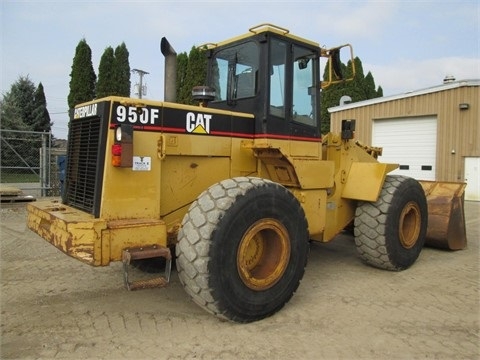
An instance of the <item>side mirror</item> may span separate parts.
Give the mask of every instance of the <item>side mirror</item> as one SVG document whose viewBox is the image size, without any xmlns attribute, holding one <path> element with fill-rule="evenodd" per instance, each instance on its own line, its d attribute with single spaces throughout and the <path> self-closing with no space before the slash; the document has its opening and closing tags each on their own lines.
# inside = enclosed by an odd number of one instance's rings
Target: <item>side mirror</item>
<svg viewBox="0 0 480 360">
<path fill-rule="evenodd" d="M 340 49 L 338 48 L 333 50 L 332 49 L 330 60 L 336 79 L 341 80 L 343 80 L 344 76 L 341 65 L 342 65 L 340 55 Z"/>
<path fill-rule="evenodd" d="M 309 59 L 307 58 L 302 58 L 298 60 L 298 66 L 300 70 L 306 69 L 308 65 L 309 61 Z"/>
<path fill-rule="evenodd" d="M 321 50 L 321 57 L 328 58 L 329 74 L 329 79 L 321 83 L 321 88 L 324 89 L 333 84 L 353 80 L 356 72 L 352 46 L 350 44 L 346 44 L 334 48 Z M 349 56 L 350 58 L 346 61 L 350 60 L 352 67 L 352 73 L 349 78 L 345 78 L 345 75 L 342 70 L 342 64 L 341 55 L 345 56 L 345 51 L 341 50 L 345 48 L 349 48 Z"/>
</svg>

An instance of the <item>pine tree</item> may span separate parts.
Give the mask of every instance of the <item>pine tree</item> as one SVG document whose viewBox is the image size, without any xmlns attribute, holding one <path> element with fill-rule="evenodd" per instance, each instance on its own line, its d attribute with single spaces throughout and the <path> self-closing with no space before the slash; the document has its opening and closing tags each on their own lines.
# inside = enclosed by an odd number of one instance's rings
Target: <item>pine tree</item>
<svg viewBox="0 0 480 360">
<path fill-rule="evenodd" d="M 29 129 L 28 125 L 23 121 L 21 113 L 21 109 L 19 108 L 17 103 L 11 92 L 7 92 L 3 97 L 3 98 L 0 102 L 0 128 L 2 129 L 11 130 L 28 131 Z"/>
<path fill-rule="evenodd" d="M 349 60 L 347 65 L 341 64 L 344 75 L 344 78 L 351 78 L 353 73 L 353 64 L 355 67 L 355 75 L 352 81 L 341 82 L 330 86 L 323 90 L 321 96 L 321 132 L 324 134 L 330 131 L 330 115 L 327 108 L 338 106 L 341 97 L 345 95 L 349 96 L 352 100 L 352 102 L 356 102 L 366 100 L 383 96 L 383 91 L 381 87 L 375 90 L 375 82 L 373 76 L 369 71 L 365 77 L 361 60 L 357 56 L 354 59 L 354 64 Z M 329 66 L 328 62 L 323 75 L 324 82 L 329 79 Z"/>
<path fill-rule="evenodd" d="M 115 59 L 114 52 L 113 48 L 109 46 L 105 50 L 101 58 L 99 66 L 98 76 L 98 80 L 96 86 L 96 92 L 97 98 L 101 98 L 107 96 L 116 94 L 116 88 L 117 86 L 115 82 Z"/>
<path fill-rule="evenodd" d="M 27 77 L 20 76 L 18 80 L 12 85 L 10 91 L 5 94 L 1 102 L 1 117 L 3 129 L 29 131 L 50 132 L 52 124 L 50 120 L 50 116 L 47 109 L 47 105 L 44 90 L 41 82 L 36 89 L 33 82 Z"/>
<path fill-rule="evenodd" d="M 22 118 L 20 109 L 11 91 L 5 94 L 0 102 L 0 129 L 3 130 L 30 131 L 29 127 L 25 123 Z M 0 163 L 3 168 L 2 170 L 4 174 L 8 173 L 10 171 L 5 167 L 12 167 L 19 166 L 19 160 L 18 153 L 23 158 L 31 155 L 31 149 L 26 149 L 25 145 L 18 145 L 18 141 L 11 141 L 8 139 L 0 141 Z M 28 134 L 22 134 L 22 144 L 32 136 Z"/>
<path fill-rule="evenodd" d="M 34 122 L 35 98 L 35 92 L 36 88 L 34 83 L 30 80 L 28 76 L 20 76 L 18 80 L 12 85 L 10 91 L 9 96 L 11 96 L 12 105 L 14 105 L 16 109 L 15 111 L 18 115 L 21 122 L 27 126 L 29 130 L 32 130 Z"/>
<path fill-rule="evenodd" d="M 126 46 L 124 42 L 115 49 L 114 70 L 114 83 L 116 84 L 115 95 L 129 97 L 130 95 L 131 83 L 130 79 L 131 71 L 129 63 L 129 53 Z"/>
<path fill-rule="evenodd" d="M 16 82 L 11 86 L 10 91 L 6 93 L 3 97 L 0 110 L 1 110 L 0 116 L 2 129 L 16 130 L 29 131 L 33 130 L 35 105 L 35 84 L 30 80 L 28 76 L 20 76 Z"/>
<path fill-rule="evenodd" d="M 373 76 L 369 70 L 364 80 L 364 86 L 365 96 L 367 99 L 371 99 L 377 97 L 377 93 L 375 87 L 375 82 L 373 78 Z"/>
<path fill-rule="evenodd" d="M 0 105 L 1 128 L 5 130 L 33 131 L 42 132 L 50 132 L 51 128 L 50 117 L 46 105 L 44 90 L 42 83 L 35 87 L 34 83 L 27 77 L 20 76 L 18 80 L 12 85 L 10 91 L 4 95 Z M 22 140 L 11 139 L 7 142 L 2 141 L 0 150 L 2 166 L 18 166 L 19 161 L 29 164 L 38 164 L 38 144 L 35 139 L 35 135 L 27 133 L 19 135 L 15 135 Z"/>
<path fill-rule="evenodd" d="M 185 74 L 185 78 L 181 80 L 182 84 L 181 88 L 177 90 L 178 94 L 178 102 L 184 104 L 197 105 L 197 103 L 193 100 L 192 95 L 192 91 L 193 87 L 201 85 L 205 85 L 206 80 L 207 60 L 205 56 L 204 50 L 197 47 L 192 47 L 188 57 L 187 66 Z M 179 61 L 177 55 L 177 64 Z"/>
<path fill-rule="evenodd" d="M 328 133 L 330 130 L 330 115 L 328 111 L 329 107 L 337 106 L 341 97 L 347 94 L 347 90 L 348 82 L 339 82 L 331 85 L 321 91 L 321 104 L 320 108 L 321 128 L 321 133 L 324 134 Z M 350 78 L 352 73 L 351 63 L 349 61 L 348 65 L 341 64 L 342 72 L 344 74 L 344 78 Z M 329 63 L 327 62 L 326 66 L 324 71 L 323 78 L 325 82 L 329 81 Z M 333 75 L 332 80 L 334 81 L 339 80 Z"/>
<path fill-rule="evenodd" d="M 186 52 L 184 52 L 177 55 L 177 65 L 176 70 L 177 68 L 176 83 L 176 98 L 178 103 L 184 104 L 189 100 L 184 98 L 184 94 L 185 94 L 184 90 L 188 65 L 188 56 Z"/>
<path fill-rule="evenodd" d="M 353 80 L 345 83 L 343 88 L 344 94 L 339 94 L 341 98 L 341 96 L 346 95 L 350 96 L 353 102 L 355 102 L 363 100 L 368 99 L 367 94 L 368 92 L 365 86 L 365 77 L 362 63 L 358 57 L 354 58 L 355 66 L 355 75 Z M 350 60 L 347 65 L 346 76 L 349 79 L 352 75 L 352 65 Z"/>
<path fill-rule="evenodd" d="M 50 132 L 52 123 L 50 117 L 49 113 L 47 109 L 47 104 L 43 86 L 41 82 L 40 82 L 35 92 L 34 97 L 34 106 L 32 130 L 42 132 Z"/>
<path fill-rule="evenodd" d="M 383 89 L 380 85 L 377 89 L 377 97 L 383 97 Z"/>
<path fill-rule="evenodd" d="M 95 91 L 96 77 L 92 63 L 92 53 L 90 48 L 85 39 L 82 39 L 77 45 L 70 75 L 71 79 L 69 84 L 70 88 L 70 91 L 68 95 L 68 106 L 71 108 L 80 103 L 92 100 L 95 98 Z"/>
</svg>

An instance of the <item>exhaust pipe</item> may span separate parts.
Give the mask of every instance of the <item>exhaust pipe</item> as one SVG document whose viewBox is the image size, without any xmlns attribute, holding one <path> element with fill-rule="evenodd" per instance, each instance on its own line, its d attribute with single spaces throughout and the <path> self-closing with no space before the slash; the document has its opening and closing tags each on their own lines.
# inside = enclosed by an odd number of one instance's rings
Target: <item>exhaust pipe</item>
<svg viewBox="0 0 480 360">
<path fill-rule="evenodd" d="M 165 68 L 164 91 L 164 101 L 169 102 L 176 102 L 176 68 L 177 54 L 173 48 L 165 37 L 162 37 L 160 47 L 161 51 L 165 58 Z"/>
</svg>

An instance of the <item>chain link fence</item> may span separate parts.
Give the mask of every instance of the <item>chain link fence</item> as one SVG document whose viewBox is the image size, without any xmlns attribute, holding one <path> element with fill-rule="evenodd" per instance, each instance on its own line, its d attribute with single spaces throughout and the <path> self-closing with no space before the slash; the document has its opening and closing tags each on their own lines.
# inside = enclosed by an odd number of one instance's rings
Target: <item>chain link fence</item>
<svg viewBox="0 0 480 360">
<path fill-rule="evenodd" d="M 63 189 L 63 185 L 66 156 L 66 148 L 53 148 L 52 133 L 10 130 L 0 129 L 0 182 L 2 185 L 15 187 L 21 190 L 26 194 L 36 196 L 60 196 Z"/>
</svg>

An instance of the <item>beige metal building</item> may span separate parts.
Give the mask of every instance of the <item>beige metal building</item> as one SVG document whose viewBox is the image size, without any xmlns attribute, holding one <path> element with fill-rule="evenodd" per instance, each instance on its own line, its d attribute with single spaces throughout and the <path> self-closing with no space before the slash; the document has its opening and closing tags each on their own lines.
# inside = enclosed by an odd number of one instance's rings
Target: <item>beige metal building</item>
<svg viewBox="0 0 480 360">
<path fill-rule="evenodd" d="M 342 119 L 356 119 L 355 138 L 364 144 L 383 147 L 383 154 L 379 161 L 397 163 L 401 166 L 393 173 L 406 175 L 421 180 L 454 181 L 466 181 L 465 199 L 480 201 L 480 80 L 449 81 L 447 77 L 442 85 L 398 95 L 373 99 L 329 108 L 331 116 L 331 128 L 333 132 L 340 132 Z"/>
</svg>

